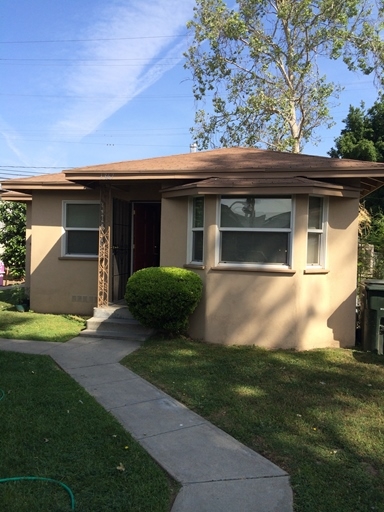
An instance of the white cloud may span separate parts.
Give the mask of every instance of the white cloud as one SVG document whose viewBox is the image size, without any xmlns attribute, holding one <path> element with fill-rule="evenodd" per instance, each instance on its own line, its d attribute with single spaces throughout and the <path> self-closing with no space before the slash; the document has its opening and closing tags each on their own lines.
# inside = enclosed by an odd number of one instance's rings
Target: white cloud
<svg viewBox="0 0 384 512">
<path fill-rule="evenodd" d="M 59 120 L 55 124 L 50 136 L 55 139 L 55 132 L 70 132 L 75 136 L 81 132 L 83 136 L 92 132 L 106 119 L 161 78 L 169 70 L 181 61 L 185 41 L 175 36 L 186 32 L 185 23 L 192 15 L 193 0 L 160 0 L 148 2 L 137 1 L 115 1 L 99 12 L 99 20 L 86 28 L 79 38 L 100 40 L 84 42 L 80 53 L 75 58 L 90 59 L 106 59 L 105 66 L 91 66 L 89 61 L 69 69 L 62 82 L 64 94 L 88 98 L 75 98 L 68 100 Z M 150 36 L 173 36 L 173 38 L 155 38 Z M 114 59 L 136 59 L 127 61 L 112 60 Z"/>
<path fill-rule="evenodd" d="M 4 141 L 7 147 L 11 152 L 11 154 L 15 155 L 18 159 L 20 161 L 25 165 L 29 163 L 27 158 L 19 148 L 15 141 L 21 139 L 20 135 L 0 116 L 0 134 Z"/>
</svg>

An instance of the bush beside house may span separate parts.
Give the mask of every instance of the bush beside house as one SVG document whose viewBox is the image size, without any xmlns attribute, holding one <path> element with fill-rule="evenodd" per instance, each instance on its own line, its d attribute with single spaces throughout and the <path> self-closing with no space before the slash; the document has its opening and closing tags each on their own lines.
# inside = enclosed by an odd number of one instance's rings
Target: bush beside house
<svg viewBox="0 0 384 512">
<path fill-rule="evenodd" d="M 184 269 L 173 267 L 149 267 L 138 271 L 131 276 L 127 283 L 125 298 L 132 315 L 144 325 L 163 332 L 175 334 L 185 332 L 188 326 L 188 319 L 197 306 L 201 298 L 203 285 L 200 277 L 194 272 Z"/>
</svg>

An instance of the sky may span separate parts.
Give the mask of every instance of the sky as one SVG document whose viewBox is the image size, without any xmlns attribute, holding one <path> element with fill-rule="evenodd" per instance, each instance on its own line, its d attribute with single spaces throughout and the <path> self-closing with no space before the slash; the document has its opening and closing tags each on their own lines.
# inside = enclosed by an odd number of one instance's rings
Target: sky
<svg viewBox="0 0 384 512">
<path fill-rule="evenodd" d="M 183 53 L 192 41 L 185 24 L 193 15 L 194 0 L 0 0 L 0 180 L 55 172 L 74 167 L 184 153 L 189 152 L 195 109 L 190 71 L 184 69 Z M 323 70 L 327 77 L 341 84 L 345 89 L 332 108 L 335 125 L 331 130 L 319 129 L 316 133 L 320 140 L 318 145 L 306 144 L 303 153 L 326 156 L 341 130 L 350 105 L 358 106 L 362 100 L 370 107 L 378 96 L 371 79 L 347 72 L 339 62 Z"/>
</svg>

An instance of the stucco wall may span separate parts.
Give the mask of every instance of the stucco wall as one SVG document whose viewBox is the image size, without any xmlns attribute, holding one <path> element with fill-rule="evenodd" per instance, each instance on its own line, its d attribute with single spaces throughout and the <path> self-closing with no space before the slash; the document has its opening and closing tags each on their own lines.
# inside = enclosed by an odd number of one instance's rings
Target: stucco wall
<svg viewBox="0 0 384 512">
<path fill-rule="evenodd" d="M 215 197 L 206 197 L 205 208 L 205 269 L 194 270 L 202 276 L 204 283 L 204 298 L 191 318 L 190 327 L 191 336 L 215 343 L 230 344 L 253 344 L 268 348 L 295 348 L 300 350 L 321 347 L 354 345 L 355 327 L 355 304 L 358 199 L 330 198 L 327 243 L 326 272 L 310 273 L 306 269 L 307 217 L 307 196 L 297 196 L 295 210 L 292 272 L 284 273 L 259 271 L 225 270 L 215 269 L 215 250 L 217 237 Z M 186 261 L 184 240 L 187 232 L 187 199 L 169 199 L 163 201 L 163 226 L 173 226 L 168 230 L 163 229 L 161 265 L 183 266 Z M 177 234 L 174 228 L 174 218 L 178 219 Z M 183 223 L 184 234 L 180 230 Z"/>
<path fill-rule="evenodd" d="M 36 191 L 33 195 L 33 207 L 28 210 L 28 219 L 27 244 L 30 240 L 29 260 L 30 274 L 27 279 L 31 292 L 31 308 L 38 312 L 63 313 L 91 315 L 96 304 L 97 296 L 97 273 L 98 263 L 97 258 L 78 258 L 70 257 L 63 258 L 61 252 L 61 243 L 63 234 L 62 219 L 62 201 L 67 200 L 100 200 L 100 190 L 82 190 L 80 191 L 42 192 Z M 145 184 L 133 183 L 119 187 L 118 183 L 113 188 L 113 196 L 129 201 L 159 201 L 161 184 L 157 182 Z M 109 269 L 112 274 L 112 261 Z M 30 235 L 32 228 L 33 236 Z"/>
<path fill-rule="evenodd" d="M 32 202 L 28 202 L 26 205 L 26 248 L 25 271 L 26 271 L 25 278 L 25 285 L 26 289 L 30 289 L 30 277 L 31 255 L 31 238 L 32 230 L 31 232 L 32 210 Z"/>
<path fill-rule="evenodd" d="M 31 219 L 32 232 L 31 247 L 30 279 L 31 297 L 31 309 L 40 312 L 82 314 L 87 315 L 92 313 L 93 308 L 96 304 L 97 288 L 97 259 L 91 260 L 77 258 L 61 259 L 61 239 L 63 234 L 62 221 L 62 200 L 99 200 L 99 194 L 92 191 L 80 191 L 78 192 L 54 192 L 49 194 L 36 192 L 33 196 L 33 205 Z"/>
</svg>

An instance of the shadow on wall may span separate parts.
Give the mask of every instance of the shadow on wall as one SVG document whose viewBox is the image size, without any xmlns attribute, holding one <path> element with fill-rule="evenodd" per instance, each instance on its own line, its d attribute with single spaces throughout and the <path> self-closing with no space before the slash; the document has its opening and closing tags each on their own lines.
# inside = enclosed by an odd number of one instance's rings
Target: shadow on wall
<svg viewBox="0 0 384 512">
<path fill-rule="evenodd" d="M 333 277 L 331 269 L 330 274 L 306 275 L 277 274 L 256 272 L 214 271 L 208 272 L 204 290 L 204 296 L 192 318 L 195 325 L 191 331 L 192 336 L 203 337 L 198 331 L 205 333 L 206 340 L 210 342 L 239 345 L 256 345 L 272 349 L 281 348 L 288 349 L 292 348 L 300 350 L 321 347 L 353 346 L 355 342 L 355 290 L 349 291 L 353 285 L 346 269 L 344 276 L 342 271 Z M 348 258 L 352 249 L 346 248 L 339 259 Z"/>
<path fill-rule="evenodd" d="M 349 341 L 346 336 L 349 329 L 346 325 L 346 319 L 351 319 L 351 310 L 355 312 L 356 310 L 356 292 L 351 294 L 347 299 L 343 301 L 337 309 L 329 317 L 327 322 L 327 326 L 333 331 L 333 339 L 337 341 L 341 340 L 345 341 L 340 346 L 346 347 L 350 347 L 355 346 L 356 342 L 356 338 L 355 336 Z M 354 314 L 353 332 L 356 333 L 356 317 Z"/>
<path fill-rule="evenodd" d="M 209 300 L 204 298 L 195 314 L 196 323 L 200 323 L 207 334 L 207 341 L 218 343 L 241 345 L 256 345 L 272 349 L 281 348 L 289 349 L 294 348 L 299 349 L 304 348 L 300 340 L 305 339 L 305 334 L 311 323 L 319 313 L 317 309 L 312 303 L 303 308 L 298 297 L 299 289 L 295 276 L 283 274 L 276 275 L 257 273 L 250 273 L 226 271 L 222 273 L 213 271 L 208 274 L 204 293 L 209 296 Z M 317 289 L 312 292 L 319 297 L 323 293 L 321 289 Z M 205 316 L 203 308 L 208 308 Z"/>
</svg>

